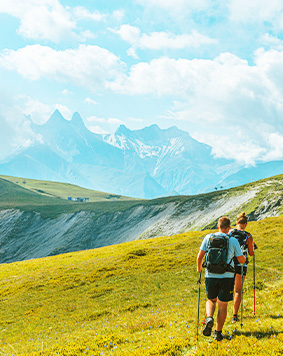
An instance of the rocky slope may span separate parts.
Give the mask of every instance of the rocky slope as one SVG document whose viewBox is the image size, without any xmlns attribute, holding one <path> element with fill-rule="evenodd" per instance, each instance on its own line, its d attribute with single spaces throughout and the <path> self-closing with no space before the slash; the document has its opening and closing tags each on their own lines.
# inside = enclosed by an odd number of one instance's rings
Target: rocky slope
<svg viewBox="0 0 283 356">
<path fill-rule="evenodd" d="M 215 227 L 218 218 L 223 215 L 229 215 L 233 222 L 238 213 L 244 210 L 254 221 L 282 214 L 283 208 L 283 177 L 282 175 L 233 189 L 200 195 L 174 197 L 138 202 L 126 209 L 119 209 L 100 212 L 89 210 L 84 210 L 82 205 L 81 211 L 62 214 L 54 218 L 42 217 L 35 207 L 33 212 L 15 208 L 0 210 L 0 259 L 2 263 L 41 257 L 79 250 L 88 249 L 144 238 L 171 235 L 191 230 L 197 230 Z"/>
</svg>

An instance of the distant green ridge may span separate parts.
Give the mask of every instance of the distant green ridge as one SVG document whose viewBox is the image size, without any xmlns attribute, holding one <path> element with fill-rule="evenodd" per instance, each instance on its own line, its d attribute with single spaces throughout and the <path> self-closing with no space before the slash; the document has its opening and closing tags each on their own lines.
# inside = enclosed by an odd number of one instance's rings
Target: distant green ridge
<svg viewBox="0 0 283 356">
<path fill-rule="evenodd" d="M 67 183 L 55 182 L 47 181 L 32 179 L 18 178 L 20 177 L 2 176 L 0 174 L 0 179 L 11 182 L 32 192 L 48 197 L 56 198 L 60 198 L 67 201 L 68 197 L 76 198 L 81 197 L 85 198 L 89 198 L 89 202 L 106 201 L 110 201 L 117 200 L 121 201 L 128 200 L 137 200 L 139 199 L 132 198 L 110 193 L 102 192 L 97 191 L 80 187 L 79 186 Z"/>
<path fill-rule="evenodd" d="M 8 180 L 3 177 L 5 176 L 0 176 L 0 207 L 12 207 L 24 205 L 28 204 L 38 206 L 36 205 L 55 204 L 62 202 L 62 200 L 58 197 L 49 197 L 23 187 Z"/>
</svg>

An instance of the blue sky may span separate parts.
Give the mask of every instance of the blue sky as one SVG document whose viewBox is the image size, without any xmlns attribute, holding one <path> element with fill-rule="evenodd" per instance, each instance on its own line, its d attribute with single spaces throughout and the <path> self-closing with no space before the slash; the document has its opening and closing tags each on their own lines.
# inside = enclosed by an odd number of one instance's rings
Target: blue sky
<svg viewBox="0 0 283 356">
<path fill-rule="evenodd" d="M 139 129 L 155 123 L 164 129 L 174 125 L 188 132 L 196 139 L 211 145 L 216 156 L 236 159 L 248 165 L 257 162 L 283 159 L 283 6 L 282 0 L 159 0 L 105 1 L 18 0 L 0 0 L 0 124 L 1 160 L 21 147 L 26 147 L 41 139 L 32 132 L 27 115 L 36 123 L 43 124 L 57 107 L 67 120 L 78 110 L 89 130 L 99 133 L 114 132 L 121 123 L 132 129 Z"/>
</svg>

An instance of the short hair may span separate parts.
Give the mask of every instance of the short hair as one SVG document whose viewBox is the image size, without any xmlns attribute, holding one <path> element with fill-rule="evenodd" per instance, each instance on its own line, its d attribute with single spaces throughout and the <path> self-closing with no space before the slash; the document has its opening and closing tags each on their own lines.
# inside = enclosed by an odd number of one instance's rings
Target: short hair
<svg viewBox="0 0 283 356">
<path fill-rule="evenodd" d="M 246 212 L 242 212 L 241 214 L 237 216 L 237 220 L 236 223 L 242 225 L 247 224 L 248 222 L 248 218 L 245 213 Z"/>
<path fill-rule="evenodd" d="M 219 228 L 224 229 L 225 229 L 229 228 L 231 224 L 230 219 L 226 216 L 222 217 L 218 220 L 218 222 Z"/>
</svg>

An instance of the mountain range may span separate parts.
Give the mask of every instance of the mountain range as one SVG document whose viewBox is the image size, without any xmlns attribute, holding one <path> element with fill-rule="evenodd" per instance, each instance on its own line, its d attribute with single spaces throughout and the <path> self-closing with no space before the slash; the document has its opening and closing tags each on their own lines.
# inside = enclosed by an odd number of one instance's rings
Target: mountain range
<svg viewBox="0 0 283 356">
<path fill-rule="evenodd" d="M 28 178 L 71 183 L 87 188 L 127 196 L 150 199 L 162 196 L 175 195 L 192 195 L 219 189 L 230 188 L 256 180 L 283 173 L 283 161 L 270 162 L 259 164 L 254 167 L 246 168 L 231 160 L 219 159 L 213 156 L 211 147 L 195 140 L 186 132 L 179 130 L 176 126 L 163 130 L 156 125 L 139 130 L 130 130 L 123 125 L 118 128 L 114 134 L 101 135 L 93 133 L 86 128 L 80 115 L 76 112 L 70 121 L 64 119 L 60 112 L 56 110 L 45 124 L 39 125 L 30 122 L 32 130 L 41 138 L 39 142 L 23 150 L 0 164 L 0 174 Z"/>
</svg>

